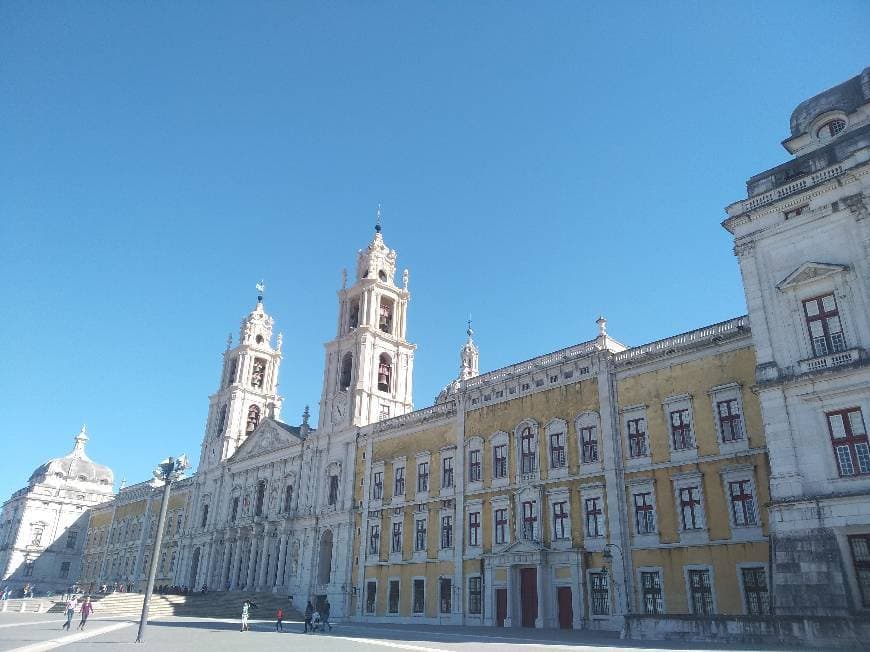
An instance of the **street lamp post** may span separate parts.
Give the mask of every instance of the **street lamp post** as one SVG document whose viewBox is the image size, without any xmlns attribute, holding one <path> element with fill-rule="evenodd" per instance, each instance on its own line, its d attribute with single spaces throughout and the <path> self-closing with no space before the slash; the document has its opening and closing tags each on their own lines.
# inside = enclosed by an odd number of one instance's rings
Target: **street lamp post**
<svg viewBox="0 0 870 652">
<path fill-rule="evenodd" d="M 168 509 L 170 490 L 172 482 L 182 478 L 184 472 L 189 466 L 186 456 L 182 455 L 178 458 L 171 457 L 161 462 L 153 472 L 154 478 L 152 485 L 155 489 L 163 485 L 163 495 L 157 524 L 157 528 L 150 561 L 148 576 L 142 610 L 136 642 L 143 642 L 145 629 L 148 619 L 150 598 L 152 594 L 158 565 L 166 514 Z"/>
<path fill-rule="evenodd" d="M 626 581 L 625 586 L 624 604 L 623 623 L 620 636 L 623 639 L 627 637 L 627 626 L 626 615 L 631 614 L 631 600 L 627 590 L 628 584 Z M 605 560 L 609 560 L 612 564 L 613 560 L 613 556 L 610 549 L 614 548 L 619 552 L 621 565 L 623 570 L 623 577 L 625 573 L 625 556 L 620 546 L 609 542 L 605 547 L 603 554 Z M 622 602 L 621 598 L 623 593 L 620 589 L 619 584 L 611 572 L 612 581 L 616 589 L 617 595 L 617 603 Z"/>
</svg>

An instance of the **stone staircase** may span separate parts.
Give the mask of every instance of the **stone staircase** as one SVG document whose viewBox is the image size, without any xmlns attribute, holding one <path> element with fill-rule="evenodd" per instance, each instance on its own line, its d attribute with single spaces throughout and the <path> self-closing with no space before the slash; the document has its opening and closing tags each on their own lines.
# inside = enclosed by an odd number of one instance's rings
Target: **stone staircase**
<svg viewBox="0 0 870 652">
<path fill-rule="evenodd" d="M 45 613 L 51 611 L 55 611 L 55 600 L 48 598 L 28 598 L 26 599 L 10 599 L 0 602 L 0 611 L 7 612 L 34 613 Z"/>
<path fill-rule="evenodd" d="M 149 610 L 149 620 L 169 616 L 179 616 L 221 618 L 241 618 L 242 603 L 246 598 L 257 604 L 257 608 L 251 611 L 251 619 L 273 619 L 278 607 L 284 608 L 286 620 L 301 619 L 301 615 L 293 609 L 287 597 L 264 592 L 260 593 L 238 591 L 234 592 L 212 592 L 204 594 L 174 595 L 152 595 Z M 144 595 L 139 593 L 114 593 L 107 595 L 93 595 L 94 616 L 110 615 L 137 620 L 141 614 Z M 51 612 L 63 612 L 63 604 L 59 603 L 50 609 Z"/>
</svg>

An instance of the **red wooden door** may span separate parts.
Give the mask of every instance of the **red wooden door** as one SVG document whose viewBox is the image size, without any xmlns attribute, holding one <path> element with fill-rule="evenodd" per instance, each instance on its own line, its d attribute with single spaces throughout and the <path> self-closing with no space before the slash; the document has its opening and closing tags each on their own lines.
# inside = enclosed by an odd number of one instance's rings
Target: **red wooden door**
<svg viewBox="0 0 870 652">
<path fill-rule="evenodd" d="M 536 575 L 536 568 L 521 568 L 520 573 L 521 604 L 522 612 L 521 623 L 523 627 L 534 627 L 538 612 L 538 601 Z"/>
<path fill-rule="evenodd" d="M 563 629 L 572 629 L 573 625 L 572 588 L 568 587 L 557 587 L 557 596 L 559 627 Z"/>
<path fill-rule="evenodd" d="M 504 622 L 507 615 L 507 590 L 503 588 L 501 589 L 496 589 L 496 625 L 500 627 L 504 627 Z"/>
</svg>

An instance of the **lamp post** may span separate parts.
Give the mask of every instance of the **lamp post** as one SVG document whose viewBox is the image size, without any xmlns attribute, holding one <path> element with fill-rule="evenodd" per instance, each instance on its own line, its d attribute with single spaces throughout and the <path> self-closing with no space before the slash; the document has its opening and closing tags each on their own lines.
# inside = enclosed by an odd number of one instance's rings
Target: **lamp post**
<svg viewBox="0 0 870 652">
<path fill-rule="evenodd" d="M 163 487 L 163 494 L 152 551 L 141 617 L 136 642 L 143 642 L 145 629 L 148 619 L 150 598 L 152 594 L 157 570 L 166 514 L 168 507 L 171 484 L 183 477 L 183 473 L 190 466 L 185 454 L 178 458 L 170 457 L 159 464 L 153 472 L 154 478 L 151 484 L 153 488 Z"/>
<path fill-rule="evenodd" d="M 613 558 L 610 548 L 614 548 L 619 552 L 620 560 L 624 575 L 625 569 L 625 559 L 624 554 L 620 546 L 612 543 L 605 544 L 603 555 L 605 560 L 610 561 L 612 566 Z M 623 639 L 627 637 L 627 622 L 625 616 L 631 613 L 631 602 L 626 590 L 625 595 L 623 620 L 623 624 L 620 636 Z M 612 581 L 616 589 L 618 606 L 621 601 L 621 593 L 619 585 L 612 573 L 610 573 Z M 627 590 L 627 582 L 625 585 Z M 606 567 L 603 569 L 606 571 Z"/>
</svg>

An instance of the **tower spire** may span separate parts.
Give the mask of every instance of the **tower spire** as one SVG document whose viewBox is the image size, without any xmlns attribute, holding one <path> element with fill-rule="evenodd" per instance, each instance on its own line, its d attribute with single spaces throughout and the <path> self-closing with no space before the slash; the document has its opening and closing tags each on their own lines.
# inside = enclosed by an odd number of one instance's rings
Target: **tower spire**
<svg viewBox="0 0 870 652">
<path fill-rule="evenodd" d="M 461 350 L 460 359 L 460 379 L 465 380 L 479 375 L 479 351 L 473 340 L 473 333 L 471 316 L 470 313 L 467 322 L 467 340 Z"/>
<path fill-rule="evenodd" d="M 87 429 L 86 424 L 83 424 L 80 431 L 77 435 L 74 440 L 75 443 L 73 452 L 73 456 L 86 458 L 85 449 L 85 445 L 89 438 L 87 434 Z"/>
<path fill-rule="evenodd" d="M 377 207 L 376 218 L 375 232 L 379 234 L 382 230 L 381 221 L 381 203 L 379 202 Z"/>
<path fill-rule="evenodd" d="M 265 283 L 261 278 L 261 281 L 256 284 L 256 288 L 258 292 L 257 301 L 258 303 L 262 303 L 265 290 Z"/>
</svg>

